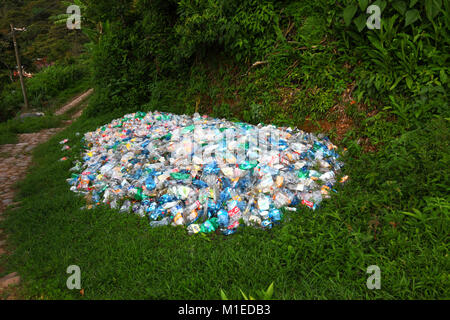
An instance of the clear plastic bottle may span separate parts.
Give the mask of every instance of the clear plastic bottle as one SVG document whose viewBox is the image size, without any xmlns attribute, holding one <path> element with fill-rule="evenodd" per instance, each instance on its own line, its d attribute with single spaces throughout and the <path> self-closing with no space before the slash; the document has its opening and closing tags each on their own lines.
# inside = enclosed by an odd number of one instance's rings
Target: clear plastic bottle
<svg viewBox="0 0 450 320">
<path fill-rule="evenodd" d="M 151 221 L 150 224 L 151 227 L 158 227 L 165 226 L 170 224 L 170 218 L 168 217 L 163 218 L 162 220 L 158 221 Z"/>
</svg>

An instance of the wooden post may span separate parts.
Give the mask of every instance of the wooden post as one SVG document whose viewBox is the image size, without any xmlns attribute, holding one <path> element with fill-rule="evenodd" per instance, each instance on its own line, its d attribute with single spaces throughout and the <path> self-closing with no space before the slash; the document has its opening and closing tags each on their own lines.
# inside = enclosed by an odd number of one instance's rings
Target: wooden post
<svg viewBox="0 0 450 320">
<path fill-rule="evenodd" d="M 15 51 L 16 59 L 18 67 L 19 76 L 25 105 L 25 110 L 27 111 L 29 110 L 29 106 L 26 89 L 23 77 L 23 72 L 19 54 L 19 51 L 16 39 L 15 32 L 13 24 L 10 24 L 13 40 Z"/>
</svg>

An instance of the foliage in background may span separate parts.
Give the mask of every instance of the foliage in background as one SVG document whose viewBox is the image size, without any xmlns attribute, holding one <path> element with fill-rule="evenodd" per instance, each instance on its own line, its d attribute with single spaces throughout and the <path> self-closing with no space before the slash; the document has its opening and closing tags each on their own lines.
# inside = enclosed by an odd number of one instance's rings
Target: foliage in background
<svg viewBox="0 0 450 320">
<path fill-rule="evenodd" d="M 399 118 L 405 126 L 414 126 L 435 114 L 448 114 L 448 57 L 449 53 L 448 20 L 448 2 L 435 2 L 374 1 L 382 10 L 381 30 L 361 29 L 361 22 L 370 16 L 364 12 L 369 1 L 329 1 L 323 0 L 311 2 L 287 1 L 143 1 L 122 1 L 120 5 L 114 5 L 108 17 L 102 12 L 108 1 L 86 2 L 93 21 L 105 19 L 104 32 L 93 49 L 93 68 L 98 91 L 96 102 L 91 109 L 92 114 L 115 109 L 129 111 L 138 106 L 159 102 L 167 96 L 179 95 L 176 91 L 183 90 L 184 96 L 173 100 L 171 108 L 180 112 L 189 112 L 199 95 L 209 95 L 210 99 L 216 99 L 208 92 L 195 91 L 189 79 L 200 76 L 197 71 L 214 73 L 211 62 L 216 58 L 219 69 L 230 65 L 244 73 L 251 64 L 258 61 L 264 62 L 263 66 L 254 68 L 260 79 L 258 84 L 250 76 L 238 77 L 239 96 L 248 97 L 251 92 L 260 97 L 267 89 L 274 91 L 273 82 L 277 81 L 277 86 L 302 89 L 329 88 L 317 97 L 317 106 L 311 114 L 323 117 L 332 105 L 340 102 L 336 97 L 342 94 L 350 83 L 356 82 L 355 96 L 361 103 L 378 106 L 379 111 L 392 110 L 388 113 Z M 255 122 L 272 120 L 252 109 L 256 101 L 250 101 L 239 107 L 243 114 L 247 112 Z M 419 13 L 415 22 L 409 18 L 411 11 Z M 273 114 L 270 105 L 263 103 L 266 113 Z M 299 115 L 298 119 L 303 120 L 306 115 Z M 312 95 L 297 99 L 307 100 Z M 166 87 L 161 95 L 162 86 Z"/>
<path fill-rule="evenodd" d="M 67 8 L 66 3 L 58 0 L 3 0 L 0 6 L 0 34 L 4 40 L 8 40 L 9 44 L 8 48 L 4 48 L 0 53 L 1 61 L 5 60 L 10 68 L 14 68 L 15 64 L 14 54 L 10 36 L 10 24 L 12 23 L 18 28 L 26 28 L 25 32 L 17 32 L 18 43 L 21 49 L 22 63 L 28 72 L 35 71 L 33 61 L 38 58 L 47 58 L 48 62 L 69 62 L 83 52 L 83 45 L 87 39 L 80 30 L 68 30 L 65 25 L 56 25 L 49 19 L 51 16 L 65 13 Z"/>
<path fill-rule="evenodd" d="M 50 65 L 55 63 L 61 66 L 71 66 L 85 50 L 84 46 L 88 38 L 79 30 L 68 30 L 65 24 L 61 25 L 54 24 L 50 17 L 60 14 L 65 13 L 67 8 L 66 4 L 58 0 L 3 0 L 0 5 L 0 122 L 13 117 L 19 109 L 20 102 L 17 98 L 18 77 L 12 76 L 17 67 L 10 29 L 10 24 L 13 23 L 16 28 L 25 28 L 25 31 L 17 31 L 16 35 L 21 57 L 21 61 L 25 71 L 29 73 L 37 73 L 41 67 L 35 63 L 40 59 L 44 59 Z M 86 71 L 80 76 L 69 76 L 70 70 L 60 67 L 61 75 L 56 79 L 54 84 L 48 82 L 52 77 L 56 77 L 56 69 L 49 71 L 53 76 L 35 74 L 36 80 L 30 81 L 32 86 L 31 91 L 32 95 L 29 99 L 32 108 L 41 108 L 41 99 L 49 95 L 44 91 L 48 90 L 36 88 L 37 83 L 42 80 L 47 81 L 43 86 L 52 87 L 56 90 L 61 90 L 62 79 L 59 78 L 68 76 L 76 80 L 85 75 Z M 67 88 L 67 80 L 63 80 Z M 78 84 L 72 83 L 72 87 Z M 42 97 L 38 95 L 42 93 Z"/>
<path fill-rule="evenodd" d="M 412 1 L 376 1 L 372 3 L 360 0 L 358 5 L 353 1 L 348 1 L 349 5 L 343 10 L 343 16 L 347 26 L 343 35 L 344 42 L 349 48 L 353 47 L 358 55 L 366 57 L 355 71 L 360 75 L 357 92 L 358 97 L 366 102 L 372 97 L 378 95 L 384 98 L 387 107 L 407 125 L 415 125 L 421 121 L 428 120 L 435 114 L 440 114 L 448 116 L 448 83 L 450 49 L 449 40 L 449 18 L 450 2 L 440 0 Z M 381 10 L 381 30 L 364 32 L 366 18 L 365 11 L 369 4 L 378 4 Z"/>
<path fill-rule="evenodd" d="M 36 74 L 31 78 L 25 80 L 29 102 L 34 109 L 41 110 L 46 108 L 50 99 L 57 96 L 63 91 L 67 89 L 80 87 L 80 84 L 86 83 L 89 79 L 89 70 L 86 64 L 82 62 L 70 65 L 57 65 L 51 66 Z M 23 98 L 21 89 L 19 83 L 15 82 L 4 87 L 2 92 L 0 92 L 0 123 L 14 117 L 21 108 L 23 104 Z"/>
</svg>

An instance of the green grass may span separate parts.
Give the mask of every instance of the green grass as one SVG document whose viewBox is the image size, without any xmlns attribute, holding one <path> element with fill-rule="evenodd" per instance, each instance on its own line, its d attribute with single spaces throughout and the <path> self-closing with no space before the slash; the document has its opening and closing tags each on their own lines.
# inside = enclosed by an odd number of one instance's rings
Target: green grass
<svg viewBox="0 0 450 320">
<path fill-rule="evenodd" d="M 46 109 L 51 112 L 55 112 L 62 106 L 68 103 L 74 99 L 74 97 L 78 96 L 85 92 L 89 89 L 91 84 L 89 79 L 84 79 L 81 81 L 77 81 L 75 86 L 66 89 L 59 92 L 57 96 L 49 100 Z"/>
<path fill-rule="evenodd" d="M 7 144 L 13 144 L 17 143 L 18 139 L 17 134 L 8 130 L 1 130 L 0 128 L 0 145 Z"/>
<path fill-rule="evenodd" d="M 67 120 L 87 102 L 85 101 L 74 107 L 62 115 L 56 117 L 53 113 L 64 105 L 70 102 L 76 96 L 86 91 L 89 87 L 89 82 L 85 81 L 79 83 L 77 86 L 60 92 L 57 97 L 53 98 L 49 103 L 47 109 L 43 111 L 47 114 L 43 117 L 22 119 L 17 118 L 11 119 L 5 122 L 0 123 L 0 145 L 17 143 L 18 139 L 17 134 L 32 133 L 45 129 L 61 127 L 63 120 Z"/>
<path fill-rule="evenodd" d="M 449 297 L 448 260 L 449 209 L 448 190 L 449 133 L 447 120 L 436 119 L 421 128 L 403 135 L 392 142 L 391 146 L 375 154 L 362 154 L 357 146 L 349 147 L 345 171 L 352 179 L 331 199 L 326 201 L 319 211 L 302 208 L 296 213 L 288 213 L 283 224 L 267 232 L 245 227 L 237 234 L 227 238 L 221 235 L 189 236 L 183 228 L 166 227 L 152 230 L 145 219 L 104 208 L 82 212 L 83 199 L 70 192 L 65 180 L 69 177 L 70 162 L 57 162 L 64 155 L 57 141 L 69 137 L 72 149 L 69 153 L 72 159 L 81 152 L 79 132 L 83 133 L 119 116 L 115 114 L 94 118 L 84 117 L 37 149 L 34 154 L 35 165 L 21 185 L 18 197 L 23 203 L 21 208 L 10 212 L 2 226 L 11 234 L 10 241 L 15 247 L 13 255 L 4 259 L 9 270 L 19 271 L 24 282 L 23 295 L 28 298 L 63 299 L 82 299 L 80 293 L 66 289 L 67 267 L 74 264 L 81 267 L 84 299 L 220 299 L 220 290 L 224 289 L 229 299 L 242 299 L 240 290 L 253 296 L 274 282 L 274 299 L 441 299 Z M 381 290 L 368 291 L 366 268 L 377 264 L 381 269 Z"/>
<path fill-rule="evenodd" d="M 44 129 L 60 127 L 62 123 L 62 116 L 45 115 L 44 117 L 19 119 L 12 119 L 0 124 L 0 145 L 5 144 L 12 144 L 17 143 L 18 139 L 18 134 L 29 133 L 37 132 Z"/>
</svg>

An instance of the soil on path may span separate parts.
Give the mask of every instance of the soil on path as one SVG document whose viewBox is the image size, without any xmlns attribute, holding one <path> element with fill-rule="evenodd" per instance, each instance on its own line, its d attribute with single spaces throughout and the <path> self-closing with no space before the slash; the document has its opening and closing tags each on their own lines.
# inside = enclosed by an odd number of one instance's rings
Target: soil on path
<svg viewBox="0 0 450 320">
<path fill-rule="evenodd" d="M 28 168 L 32 161 L 32 152 L 36 146 L 45 142 L 50 139 L 53 135 L 63 130 L 79 117 L 80 117 L 85 106 L 84 104 L 81 109 L 71 117 L 71 120 L 65 121 L 63 127 L 47 129 L 34 133 L 23 134 L 19 135 L 19 142 L 15 144 L 0 145 L 0 221 L 4 219 L 3 214 L 8 206 L 17 206 L 21 204 L 14 202 L 15 191 L 14 186 L 25 177 Z M 17 299 L 16 290 L 20 282 L 20 277 L 15 271 L 0 278 L 0 300 L 5 299 L 12 300 Z M 85 101 L 92 93 L 94 89 L 90 89 L 70 102 L 55 112 L 55 115 L 62 115 Z M 7 237 L 2 229 L 0 229 L 0 256 L 8 254 L 6 243 Z M 0 264 L 0 274 L 5 272 Z"/>
</svg>

